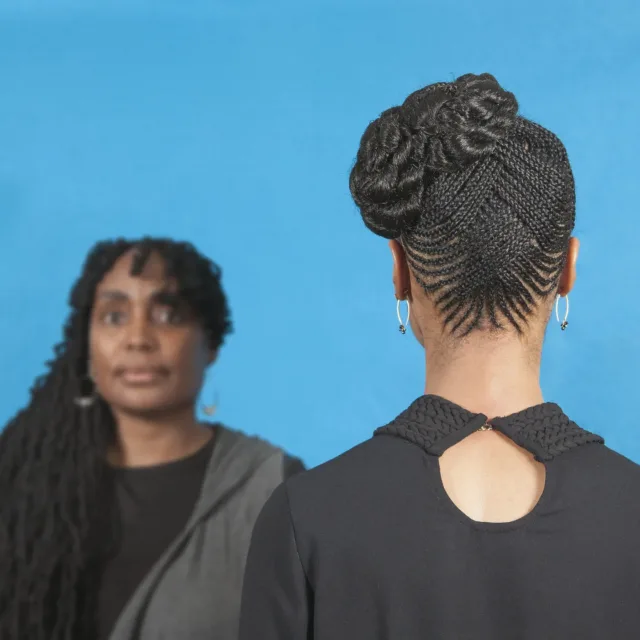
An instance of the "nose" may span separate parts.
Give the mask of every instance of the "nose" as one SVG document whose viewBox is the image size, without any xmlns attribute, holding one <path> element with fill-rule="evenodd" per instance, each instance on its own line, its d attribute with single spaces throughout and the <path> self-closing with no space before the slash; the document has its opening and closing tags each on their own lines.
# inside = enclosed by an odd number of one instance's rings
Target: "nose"
<svg viewBox="0 0 640 640">
<path fill-rule="evenodd" d="M 157 341 L 152 327 L 144 314 L 136 314 L 129 326 L 129 330 L 126 337 L 126 346 L 128 350 L 135 351 L 153 351 L 157 346 Z"/>
</svg>

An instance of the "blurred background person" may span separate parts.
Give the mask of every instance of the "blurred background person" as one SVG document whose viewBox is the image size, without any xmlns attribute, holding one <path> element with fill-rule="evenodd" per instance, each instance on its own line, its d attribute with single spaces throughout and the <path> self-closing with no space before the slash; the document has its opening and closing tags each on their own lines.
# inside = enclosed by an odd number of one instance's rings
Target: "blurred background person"
<svg viewBox="0 0 640 640">
<path fill-rule="evenodd" d="M 401 334 L 411 325 L 426 357 L 426 393 L 374 437 L 332 461 L 288 481 L 276 490 L 258 519 L 247 564 L 239 640 L 466 639 L 635 639 L 640 625 L 640 467 L 606 447 L 600 437 L 577 426 L 556 404 L 544 403 L 540 383 L 541 344 L 554 306 L 573 289 L 579 241 L 571 236 L 575 222 L 574 179 L 565 148 L 554 133 L 519 115 L 515 96 L 501 87 L 492 75 L 470 75 L 431 85 L 411 94 L 402 105 L 387 110 L 365 130 L 351 176 L 350 189 L 368 228 L 391 241 L 394 286 Z M 569 328 L 564 306 L 558 312 L 558 331 Z M 405 365 L 397 360 L 386 374 L 392 379 Z"/>
<path fill-rule="evenodd" d="M 196 403 L 206 374 L 232 327 L 220 269 L 189 244 L 166 239 L 145 238 L 136 241 L 118 240 L 98 243 L 91 251 L 70 296 L 71 311 L 47 373 L 35 382 L 29 404 L 8 423 L 0 438 L 0 637 L 7 640 L 53 640 L 191 638 L 236 639 L 242 577 L 251 529 L 263 502 L 283 479 L 301 469 L 303 464 L 271 445 L 218 424 L 202 423 L 196 416 Z"/>
</svg>

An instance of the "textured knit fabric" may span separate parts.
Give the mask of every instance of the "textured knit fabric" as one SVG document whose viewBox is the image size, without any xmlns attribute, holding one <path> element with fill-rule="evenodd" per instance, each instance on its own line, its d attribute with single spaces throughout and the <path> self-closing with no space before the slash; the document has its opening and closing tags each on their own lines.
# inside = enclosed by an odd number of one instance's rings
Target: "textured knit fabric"
<svg viewBox="0 0 640 640">
<path fill-rule="evenodd" d="M 440 456 L 448 447 L 474 432 L 487 423 L 486 415 L 472 413 L 456 405 L 436 396 L 427 396 L 420 399 L 390 424 L 375 431 L 376 435 L 394 435 L 413 442 L 421 447 L 428 453 Z M 584 444 L 594 443 L 605 444 L 603 439 L 582 429 L 565 415 L 557 404 L 546 403 L 529 408 L 507 418 L 499 418 L 491 421 L 491 426 L 510 438 L 517 444 L 533 453 L 538 461 L 542 462 L 551 460 L 562 453 Z"/>
<path fill-rule="evenodd" d="M 258 519 L 249 556 L 242 603 L 240 640 L 574 640 L 632 640 L 640 635 L 640 467 L 604 446 L 603 439 L 573 424 L 556 404 L 543 404 L 509 417 L 491 420 L 493 428 L 513 439 L 546 465 L 546 484 L 540 500 L 529 514 L 510 523 L 482 523 L 471 520 L 454 505 L 441 484 L 438 455 L 487 423 L 485 416 L 474 414 L 440 398 L 425 395 L 368 441 L 327 464 L 293 478 L 276 490 Z"/>
</svg>

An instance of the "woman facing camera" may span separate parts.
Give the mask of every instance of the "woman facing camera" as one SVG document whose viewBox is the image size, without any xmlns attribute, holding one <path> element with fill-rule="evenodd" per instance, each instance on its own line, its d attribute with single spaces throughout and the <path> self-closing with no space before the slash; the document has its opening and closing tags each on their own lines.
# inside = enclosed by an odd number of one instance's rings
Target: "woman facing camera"
<svg viewBox="0 0 640 640">
<path fill-rule="evenodd" d="M 207 371 L 232 327 L 218 267 L 188 244 L 149 237 L 139 241 L 103 242 L 94 247 L 71 294 L 71 312 L 47 374 L 35 382 L 29 405 L 8 423 L 0 438 L 0 637 L 7 640 L 140 640 L 208 638 L 236 640 L 242 579 L 251 530 L 261 507 L 274 488 L 303 465 L 271 445 L 219 425 L 200 422 L 196 417 L 196 402 Z"/>
<path fill-rule="evenodd" d="M 503 640 L 636 639 L 640 625 L 640 467 L 607 448 L 600 437 L 579 427 L 556 404 L 544 403 L 539 380 L 542 342 L 557 297 L 566 298 L 575 283 L 578 242 L 571 237 L 575 216 L 574 180 L 564 146 L 552 132 L 518 115 L 517 99 L 487 74 L 427 86 L 377 118 L 365 131 L 351 177 L 351 191 L 368 229 L 390 241 L 402 333 L 409 321 L 426 357 L 426 393 L 363 444 L 327 464 L 292 479 L 276 490 L 257 521 L 247 566 L 240 629 L 240 640 L 415 640 Z M 558 300 L 558 331 L 569 327 L 563 300 Z M 386 376 L 404 366 L 397 361 Z"/>
</svg>

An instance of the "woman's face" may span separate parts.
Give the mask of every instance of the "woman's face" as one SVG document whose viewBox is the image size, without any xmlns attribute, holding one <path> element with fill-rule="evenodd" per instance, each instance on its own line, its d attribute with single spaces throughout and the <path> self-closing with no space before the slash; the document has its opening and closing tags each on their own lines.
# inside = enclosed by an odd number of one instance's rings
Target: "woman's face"
<svg viewBox="0 0 640 640">
<path fill-rule="evenodd" d="M 214 354 L 208 346 L 202 327 L 191 311 L 176 295 L 177 282 L 165 278 L 164 262 L 158 254 L 151 254 L 140 276 L 130 276 L 134 254 L 133 250 L 119 259 L 97 288 L 90 324 L 89 344 L 90 372 L 99 394 L 111 407 L 114 412 L 142 415 L 160 414 L 186 408 L 194 404 L 202 385 L 206 368 L 214 360 Z"/>
</svg>

